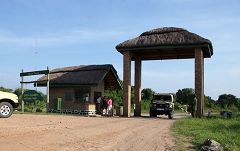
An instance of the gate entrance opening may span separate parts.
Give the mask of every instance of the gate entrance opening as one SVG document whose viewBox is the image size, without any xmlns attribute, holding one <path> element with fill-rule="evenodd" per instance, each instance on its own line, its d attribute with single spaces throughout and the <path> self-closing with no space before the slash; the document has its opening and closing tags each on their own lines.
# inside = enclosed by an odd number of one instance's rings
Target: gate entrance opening
<svg viewBox="0 0 240 151">
<path fill-rule="evenodd" d="M 197 117 L 202 117 L 204 110 L 204 58 L 210 58 L 213 54 L 213 49 L 211 41 L 200 36 L 196 34 L 190 32 L 182 28 L 169 27 L 165 27 L 151 30 L 143 33 L 138 37 L 125 41 L 117 45 L 116 48 L 123 56 L 123 116 L 130 117 L 131 105 L 131 61 L 135 61 L 135 116 L 141 116 L 141 71 L 142 61 L 147 60 L 156 60 L 179 59 L 188 59 L 195 58 L 195 93 L 197 101 L 197 111 L 196 113 Z"/>
</svg>

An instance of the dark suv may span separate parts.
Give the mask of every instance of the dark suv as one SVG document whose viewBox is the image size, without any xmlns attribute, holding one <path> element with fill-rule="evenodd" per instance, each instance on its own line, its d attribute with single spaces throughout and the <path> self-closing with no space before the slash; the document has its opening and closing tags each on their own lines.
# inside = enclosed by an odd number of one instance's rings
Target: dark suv
<svg viewBox="0 0 240 151">
<path fill-rule="evenodd" d="M 150 111 L 150 117 L 157 117 L 157 115 L 164 115 L 162 114 L 168 115 L 168 118 L 171 119 L 173 118 L 174 106 L 174 98 L 173 94 L 167 93 L 157 93 L 159 94 L 155 94 L 154 93 L 153 98 L 151 102 Z"/>
</svg>

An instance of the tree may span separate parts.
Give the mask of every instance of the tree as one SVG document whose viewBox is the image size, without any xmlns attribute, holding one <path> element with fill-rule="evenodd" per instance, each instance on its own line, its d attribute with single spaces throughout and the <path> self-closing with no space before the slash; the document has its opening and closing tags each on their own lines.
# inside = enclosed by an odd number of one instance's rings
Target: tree
<svg viewBox="0 0 240 151">
<path fill-rule="evenodd" d="M 154 92 L 151 88 L 144 88 L 141 93 L 142 93 L 142 99 L 145 100 L 152 100 Z"/>
<path fill-rule="evenodd" d="M 114 91 L 110 90 L 107 90 L 104 92 L 104 96 L 111 97 L 113 100 L 114 105 L 120 106 L 121 105 L 122 107 L 123 103 L 123 91 L 121 90 L 112 90 Z"/>
<path fill-rule="evenodd" d="M 218 104 L 223 108 L 227 108 L 233 105 L 236 105 L 236 107 L 238 103 L 238 99 L 236 98 L 237 97 L 231 94 L 223 94 L 221 95 L 220 95 L 217 101 Z"/>
<path fill-rule="evenodd" d="M 34 102 L 25 102 L 24 109 L 27 112 L 36 112 L 45 111 L 46 109 L 47 95 L 46 95 L 40 91 L 37 91 L 37 93 L 38 93 L 43 97 L 43 101 L 37 100 Z M 22 95 L 22 89 L 20 88 L 16 88 L 18 89 L 15 89 L 13 93 L 17 95 L 18 96 L 20 105 L 22 105 L 23 96 Z M 25 92 L 29 90 L 31 89 L 24 89 L 24 93 Z"/>
<path fill-rule="evenodd" d="M 209 96 L 204 96 L 204 101 L 205 105 L 207 108 L 211 108 L 215 106 L 216 105 L 216 101 L 214 100 Z"/>
<path fill-rule="evenodd" d="M 19 98 L 22 96 L 22 92 L 21 88 L 19 88 L 15 89 L 16 90 L 12 93 L 16 94 Z"/>
<path fill-rule="evenodd" d="M 240 98 L 238 98 L 237 101 L 237 106 L 240 111 Z"/>
<path fill-rule="evenodd" d="M 177 91 L 176 96 L 176 102 L 180 103 L 181 104 L 191 104 L 193 101 L 195 96 L 194 89 L 190 88 L 185 88 L 181 90 L 179 90 Z"/>
</svg>

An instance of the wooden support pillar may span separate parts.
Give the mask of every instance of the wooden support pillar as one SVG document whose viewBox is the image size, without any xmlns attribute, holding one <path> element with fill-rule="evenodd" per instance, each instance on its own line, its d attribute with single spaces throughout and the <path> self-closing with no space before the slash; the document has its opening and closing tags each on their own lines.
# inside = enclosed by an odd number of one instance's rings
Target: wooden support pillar
<svg viewBox="0 0 240 151">
<path fill-rule="evenodd" d="M 131 113 L 131 56 L 129 51 L 125 51 L 123 55 L 123 116 L 126 117 L 130 117 Z"/>
<path fill-rule="evenodd" d="M 140 57 L 136 57 L 135 60 L 135 109 L 134 116 L 139 117 L 141 116 L 141 59 Z"/>
<path fill-rule="evenodd" d="M 24 79 L 22 75 L 21 77 L 21 94 L 23 97 L 24 91 L 24 89 L 23 85 Z M 23 113 L 24 111 L 24 101 L 22 96 L 21 100 L 22 102 L 21 103 L 21 107 Z M 23 74 L 23 70 L 22 68 L 22 72 Z"/>
<path fill-rule="evenodd" d="M 47 87 L 46 91 L 47 97 L 46 110 L 47 113 L 49 110 L 49 82 L 50 80 L 49 73 L 48 71 L 47 76 Z M 49 72 L 49 67 L 48 66 L 47 69 Z"/>
<path fill-rule="evenodd" d="M 196 50 L 195 48 L 195 93 L 197 101 L 197 107 L 196 116 L 198 117 L 202 117 L 204 114 L 204 61 L 203 52 L 201 48 L 197 48 Z"/>
</svg>

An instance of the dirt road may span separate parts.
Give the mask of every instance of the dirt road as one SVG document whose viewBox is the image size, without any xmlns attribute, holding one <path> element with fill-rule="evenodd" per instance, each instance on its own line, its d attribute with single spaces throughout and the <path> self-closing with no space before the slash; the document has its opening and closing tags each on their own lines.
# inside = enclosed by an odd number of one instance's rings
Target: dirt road
<svg viewBox="0 0 240 151">
<path fill-rule="evenodd" d="M 55 115 L 39 115 L 15 114 L 11 117 L 6 119 L 0 118 L 0 150 L 11 151 L 54 151 L 80 151 L 82 150 L 87 151 L 141 151 L 166 151 L 173 150 L 174 140 L 168 130 L 175 120 L 169 120 L 166 118 L 130 118 L 108 117 L 85 117 L 77 116 Z"/>
</svg>

